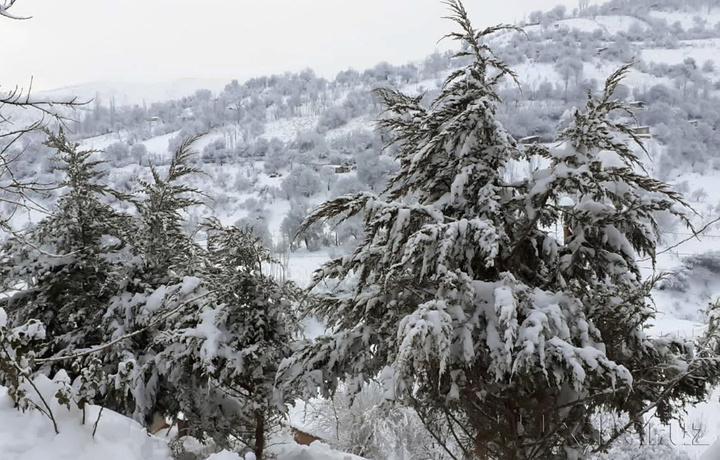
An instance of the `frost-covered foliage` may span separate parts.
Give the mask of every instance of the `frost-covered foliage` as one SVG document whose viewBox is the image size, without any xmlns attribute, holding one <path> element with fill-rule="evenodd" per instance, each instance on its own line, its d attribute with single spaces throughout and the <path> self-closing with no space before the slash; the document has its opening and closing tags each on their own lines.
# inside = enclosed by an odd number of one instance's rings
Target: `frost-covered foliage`
<svg viewBox="0 0 720 460">
<path fill-rule="evenodd" d="M 200 191 L 188 185 L 184 180 L 189 176 L 199 174 L 200 170 L 189 165 L 189 161 L 192 155 L 192 145 L 199 137 L 194 135 L 180 144 L 173 154 L 165 176 L 156 167 L 151 166 L 152 181 L 140 181 L 142 198 L 137 205 L 141 220 L 141 228 L 135 239 L 136 246 L 142 258 L 142 278 L 153 287 L 168 282 L 168 276 L 175 274 L 176 279 L 184 273 L 189 273 L 199 251 L 191 236 L 183 230 L 184 219 L 182 213 L 192 207 L 202 204 Z"/>
<path fill-rule="evenodd" d="M 296 294 L 292 284 L 280 285 L 274 279 L 263 274 L 263 264 L 271 262 L 268 251 L 250 231 L 224 227 L 214 220 L 206 224 L 208 237 L 205 267 L 202 274 L 208 294 L 197 306 L 178 318 L 172 329 L 157 339 L 164 347 L 156 358 L 156 365 L 175 390 L 181 411 L 188 419 L 191 433 L 199 437 L 212 436 L 217 446 L 230 447 L 232 438 L 248 445 L 259 459 L 263 458 L 268 433 L 277 426 L 278 418 L 285 410 L 288 396 L 276 390 L 274 385 L 276 370 L 282 360 L 290 355 L 290 345 L 294 328 L 290 304 Z"/>
<path fill-rule="evenodd" d="M 720 300 L 716 300 L 709 305 L 706 313 L 708 318 L 707 322 L 708 326 L 700 341 L 700 354 L 706 356 L 714 357 L 720 354 Z"/>
<path fill-rule="evenodd" d="M 419 417 L 411 408 L 389 404 L 383 395 L 384 391 L 376 381 L 365 384 L 359 393 L 351 395 L 342 384 L 331 399 L 318 398 L 307 403 L 303 416 L 304 423 L 313 428 L 313 432 L 324 433 L 323 438 L 337 450 L 368 458 L 383 458 L 395 460 L 410 459 L 444 460 L 450 458 L 424 426 Z"/>
<path fill-rule="evenodd" d="M 658 289 L 665 290 L 683 292 L 687 292 L 695 282 L 708 282 L 716 278 L 720 273 L 720 253 L 713 251 L 685 257 L 680 268 L 664 275 L 658 284 Z"/>
<path fill-rule="evenodd" d="M 72 354 L 74 350 L 102 343 L 104 333 L 97 326 L 101 323 L 108 303 L 122 281 L 122 263 L 129 258 L 127 244 L 133 229 L 131 220 L 108 204 L 108 200 L 123 200 L 127 198 L 101 182 L 102 172 L 98 169 L 102 162 L 93 159 L 94 151 L 83 151 L 67 140 L 64 133 L 49 134 L 47 145 L 56 150 L 55 163 L 65 176 L 60 184 L 63 192 L 54 211 L 25 234 L 17 234 L 4 249 L 3 267 L 5 289 L 16 290 L 2 300 L 14 326 L 38 319 L 45 325 L 47 340 L 38 355 L 44 358 Z"/>
<path fill-rule="evenodd" d="M 657 233 L 653 215 L 666 210 L 682 216 L 681 196 L 646 174 L 626 139 L 637 140 L 629 126 L 612 119 L 612 113 L 625 107 L 612 96 L 628 66 L 611 75 L 599 99 L 590 97 L 584 110 L 572 110 L 563 133 L 564 147 L 551 151 L 540 148 L 521 150 L 497 120 L 497 82 L 515 76 L 481 40 L 503 27 L 474 31 L 459 0 L 448 4 L 461 31 L 449 35 L 465 45 L 459 56 L 472 62 L 450 75 L 429 109 L 420 104 L 422 96 L 412 97 L 388 88 L 377 91 L 388 113 L 379 125 L 393 133 L 400 167 L 381 196 L 365 193 L 343 196 L 320 206 L 306 221 L 303 228 L 327 218 L 364 214 L 365 237 L 352 255 L 332 260 L 316 273 L 314 286 L 332 287 L 309 312 L 326 319 L 333 333 L 308 344 L 282 370 L 284 377 L 304 388 L 307 394 L 331 394 L 344 379 L 350 392 L 357 392 L 368 379 L 380 377 L 387 397 L 409 404 L 437 437 L 448 430 L 464 456 L 486 458 L 575 458 L 589 445 L 600 451 L 615 437 L 595 437 L 590 418 L 600 409 L 629 414 L 631 421 L 620 432 L 640 423 L 643 414 L 654 408 L 663 423 L 671 419 L 683 403 L 707 397 L 705 378 L 715 369 L 693 360 L 691 345 L 672 338 L 651 339 L 642 330 L 654 313 L 648 302 L 650 284 L 641 280 L 635 256 L 654 257 Z M 534 154 L 547 158 L 551 165 L 534 171 L 527 179 L 508 182 L 506 173 L 514 162 L 529 162 Z M 568 231 L 564 241 L 549 229 L 562 220 Z"/>
<path fill-rule="evenodd" d="M 9 395 L 18 407 L 24 410 L 35 405 L 32 398 L 28 397 L 27 390 L 28 384 L 32 378 L 32 362 L 36 355 L 36 346 L 47 338 L 44 326 L 38 320 L 32 320 L 25 324 L 13 328 L 8 323 L 8 316 L 4 309 L 0 308 L 0 379 L 9 385 Z"/>
<path fill-rule="evenodd" d="M 0 372 L 20 408 L 36 376 L 57 378 L 61 388 L 54 397 L 61 405 L 83 409 L 89 404 L 98 404 L 148 424 L 157 417 L 176 418 L 182 413 L 192 434 L 201 439 L 212 439 L 216 448 L 245 443 L 261 460 L 268 432 L 276 426 L 290 394 L 275 391 L 275 373 L 281 361 L 289 356 L 293 329 L 290 304 L 295 298 L 295 288 L 263 274 L 263 264 L 270 262 L 267 250 L 251 230 L 223 227 L 214 220 L 205 225 L 206 245 L 198 244 L 186 228 L 187 209 L 201 203 L 199 191 L 187 185 L 187 177 L 200 171 L 190 166 L 192 138 L 181 143 L 166 167 L 151 167 L 152 179 L 143 182 L 136 197 L 121 195 L 103 184 L 98 162 L 90 160 L 92 153 L 68 142 L 62 133 L 48 137 L 65 174 L 63 193 L 50 216 L 6 245 L 2 255 L 5 290 L 2 301 L 8 313 L 9 327 L 2 313 L 0 331 Z M 130 201 L 139 209 L 135 214 L 121 212 L 111 205 Z"/>
</svg>

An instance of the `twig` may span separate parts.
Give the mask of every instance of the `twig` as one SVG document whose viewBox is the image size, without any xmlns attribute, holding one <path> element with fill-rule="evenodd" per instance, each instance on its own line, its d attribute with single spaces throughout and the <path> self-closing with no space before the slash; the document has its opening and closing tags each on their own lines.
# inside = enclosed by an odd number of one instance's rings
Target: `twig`
<svg viewBox="0 0 720 460">
<path fill-rule="evenodd" d="M 706 230 L 712 225 L 720 221 L 720 216 L 708 223 L 700 229 L 693 232 L 693 235 L 681 241 L 676 244 L 665 249 L 655 254 L 657 256 L 668 252 L 691 240 L 691 239 L 696 238 L 700 239 L 700 234 Z M 646 262 L 651 260 L 652 258 L 648 257 L 648 258 L 638 260 L 638 262 Z"/>
<path fill-rule="evenodd" d="M 99 411 L 98 416 L 94 424 L 92 435 L 93 439 L 95 437 L 96 433 L 99 423 L 101 417 L 104 409 L 104 406 L 101 406 Z"/>
</svg>

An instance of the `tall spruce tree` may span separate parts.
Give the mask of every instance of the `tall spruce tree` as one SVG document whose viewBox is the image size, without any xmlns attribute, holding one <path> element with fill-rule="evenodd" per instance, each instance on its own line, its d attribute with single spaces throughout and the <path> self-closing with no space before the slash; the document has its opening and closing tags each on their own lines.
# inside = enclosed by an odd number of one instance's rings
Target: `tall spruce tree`
<svg viewBox="0 0 720 460">
<path fill-rule="evenodd" d="M 664 422 L 676 415 L 681 403 L 704 397 L 708 391 L 702 378 L 713 370 L 693 359 L 690 345 L 676 339 L 648 337 L 643 330 L 654 314 L 648 303 L 650 284 L 641 280 L 635 255 L 654 256 L 656 232 L 652 212 L 666 210 L 681 214 L 682 200 L 666 186 L 638 170 L 640 162 L 622 137 L 633 134 L 625 125 L 611 121 L 610 114 L 623 106 L 611 97 L 625 69 L 611 77 L 600 100 L 590 99 L 585 111 L 574 111 L 574 124 L 563 133 L 568 148 L 551 153 L 543 149 L 521 150 L 496 119 L 498 82 L 515 76 L 482 41 L 505 26 L 475 31 L 460 0 L 449 0 L 447 4 L 460 31 L 449 36 L 461 42 L 464 50 L 456 56 L 470 63 L 450 75 L 429 109 L 420 105 L 421 100 L 387 88 L 377 91 L 388 112 L 379 125 L 393 133 L 400 167 L 381 196 L 365 193 L 340 197 L 322 205 L 304 222 L 305 227 L 327 218 L 348 217 L 364 213 L 365 237 L 352 255 L 332 260 L 316 273 L 313 286 L 331 287 L 308 312 L 323 317 L 334 332 L 309 344 L 281 369 L 281 378 L 305 388 L 309 397 L 319 390 L 328 395 L 342 379 L 359 391 L 363 380 L 380 378 L 388 397 L 412 405 L 438 439 L 448 433 L 466 458 L 536 459 L 578 458 L 591 446 L 601 450 L 616 435 L 596 431 L 591 418 L 602 411 L 630 414 L 631 423 L 619 428 L 620 433 L 634 426 L 653 408 Z M 553 163 L 524 180 L 510 182 L 506 173 L 515 161 L 528 161 L 533 154 L 542 154 Z M 551 229 L 563 217 L 573 233 L 562 242 Z M 572 210 L 558 205 L 563 197 L 573 198 Z"/>
<path fill-rule="evenodd" d="M 68 141 L 61 129 L 58 134 L 48 133 L 47 145 L 57 151 L 54 161 L 65 176 L 60 185 L 64 192 L 52 213 L 28 232 L 20 234 L 7 246 L 4 261 L 5 282 L 20 290 L 2 300 L 13 324 L 18 325 L 33 319 L 41 321 L 46 327 L 47 343 L 38 356 L 43 358 L 70 355 L 73 351 L 101 343 L 103 339 L 103 331 L 99 328 L 109 300 L 114 294 L 124 275 L 123 261 L 129 260 L 128 239 L 133 230 L 132 218 L 113 209 L 108 201 L 128 198 L 100 182 L 104 173 L 98 167 L 104 162 L 92 159 L 96 151 L 79 149 L 79 145 Z"/>
</svg>

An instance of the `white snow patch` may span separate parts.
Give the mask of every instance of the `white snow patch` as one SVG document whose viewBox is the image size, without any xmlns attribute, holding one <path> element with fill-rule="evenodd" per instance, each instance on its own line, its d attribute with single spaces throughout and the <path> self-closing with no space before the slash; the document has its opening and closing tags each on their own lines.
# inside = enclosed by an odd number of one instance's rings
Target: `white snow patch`
<svg viewBox="0 0 720 460">
<path fill-rule="evenodd" d="M 93 428 L 100 409 L 94 405 L 86 408 L 86 424 L 81 424 L 82 414 L 77 408 L 72 411 L 50 400 L 60 433 L 56 435 L 50 419 L 37 411 L 31 410 L 24 413 L 15 409 L 6 388 L 0 386 L 0 457 L 5 460 L 172 460 L 168 445 L 162 440 L 149 436 L 144 428 L 136 422 L 107 409 L 103 411 L 94 437 Z"/>
</svg>

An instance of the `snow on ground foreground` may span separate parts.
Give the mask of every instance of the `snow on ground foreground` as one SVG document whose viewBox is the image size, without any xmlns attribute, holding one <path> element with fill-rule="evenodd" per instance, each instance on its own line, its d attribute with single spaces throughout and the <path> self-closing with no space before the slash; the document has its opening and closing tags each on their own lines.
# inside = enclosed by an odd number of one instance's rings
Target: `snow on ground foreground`
<svg viewBox="0 0 720 460">
<path fill-rule="evenodd" d="M 94 437 L 93 430 L 99 411 L 99 407 L 89 407 L 86 411 L 86 424 L 82 425 L 82 413 L 76 408 L 72 412 L 52 398 L 47 399 L 58 424 L 59 434 L 55 434 L 51 420 L 37 410 L 30 410 L 24 413 L 15 408 L 6 388 L 0 386 L 0 457 L 5 460 L 171 460 L 170 450 L 165 442 L 157 438 L 148 436 L 146 431 L 140 424 L 109 410 L 104 409 Z M 44 385 L 43 393 L 52 394 L 52 382 L 47 380 L 48 385 Z"/>
<path fill-rule="evenodd" d="M 70 409 L 58 403 L 53 396 L 59 388 L 58 382 L 44 377 L 35 379 L 35 384 L 49 405 L 58 427 L 59 434 L 56 434 L 51 419 L 38 410 L 18 411 L 8 393 L 7 388 L 0 386 L 0 460 L 173 460 L 167 439 L 148 435 L 146 430 L 138 423 L 106 408 L 101 414 L 98 406 L 86 406 L 84 425 L 82 411 L 75 406 Z M 273 440 L 272 452 L 278 460 L 363 460 L 359 457 L 331 450 L 327 445 L 316 442 L 309 446 L 300 446 L 289 438 Z M 212 455 L 208 460 L 254 460 L 252 454 L 243 457 L 235 453 L 225 451 Z M 29 389 L 29 396 L 38 406 L 45 407 L 40 399 Z"/>
</svg>

